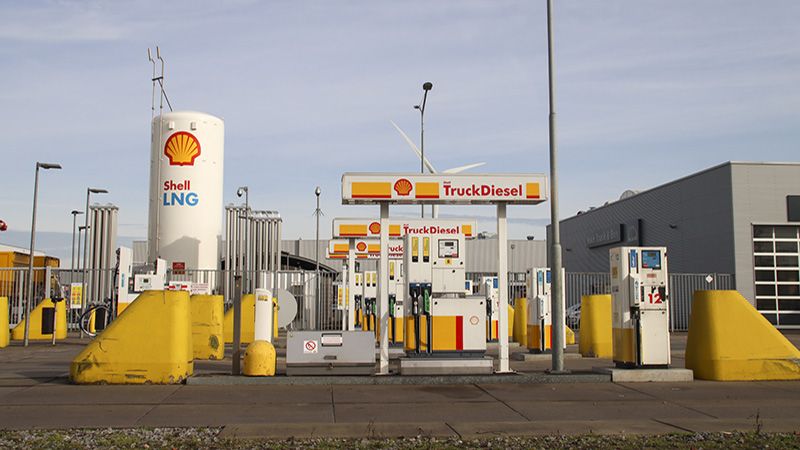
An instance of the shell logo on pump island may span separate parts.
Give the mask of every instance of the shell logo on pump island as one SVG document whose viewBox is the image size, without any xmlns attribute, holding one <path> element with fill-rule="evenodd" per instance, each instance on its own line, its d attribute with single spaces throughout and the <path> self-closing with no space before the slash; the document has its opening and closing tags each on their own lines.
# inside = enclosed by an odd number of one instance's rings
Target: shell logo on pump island
<svg viewBox="0 0 800 450">
<path fill-rule="evenodd" d="M 407 179 L 403 178 L 396 181 L 394 185 L 394 189 L 398 195 L 403 196 L 407 196 L 411 192 L 412 186 L 411 182 Z"/>
<path fill-rule="evenodd" d="M 369 232 L 373 234 L 379 234 L 381 229 L 380 223 L 378 222 L 372 222 L 369 226 Z"/>
<path fill-rule="evenodd" d="M 170 165 L 185 166 L 193 166 L 195 159 L 201 154 L 201 150 L 199 142 L 195 136 L 187 132 L 182 131 L 172 134 L 167 140 L 164 149 L 164 153 L 169 159 Z"/>
</svg>

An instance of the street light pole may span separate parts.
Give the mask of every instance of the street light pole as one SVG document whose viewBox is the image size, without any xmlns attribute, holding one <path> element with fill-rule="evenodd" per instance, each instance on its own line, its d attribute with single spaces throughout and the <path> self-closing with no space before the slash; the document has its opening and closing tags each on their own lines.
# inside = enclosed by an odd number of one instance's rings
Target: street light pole
<svg viewBox="0 0 800 450">
<path fill-rule="evenodd" d="M 319 254 L 319 221 L 321 212 L 320 207 L 320 200 L 321 190 L 318 185 L 315 190 L 316 202 L 315 217 L 316 215 L 316 227 L 315 250 L 316 277 L 315 292 L 315 308 L 314 317 L 316 320 L 316 312 L 320 310 L 320 300 L 319 302 L 320 286 L 321 282 L 320 277 Z M 316 323 L 312 324 L 312 329 L 316 329 Z"/>
<path fill-rule="evenodd" d="M 38 187 L 38 177 L 40 168 L 45 170 L 54 169 L 61 169 L 60 164 L 50 163 L 46 163 L 36 162 L 35 175 L 32 216 L 30 248 L 29 257 L 28 280 L 28 295 L 25 308 L 24 346 L 27 347 L 29 342 L 30 317 L 31 307 L 34 295 L 34 285 L 33 272 L 36 222 Z M 55 313 L 55 303 L 54 305 L 54 315 Z M 49 280 L 44 281 L 49 283 Z"/>
<path fill-rule="evenodd" d="M 252 292 L 249 288 L 249 283 L 250 279 L 248 274 L 250 262 L 249 235 L 250 227 L 249 189 L 248 186 L 244 186 L 237 189 L 237 196 L 241 198 L 243 195 L 245 198 L 245 226 L 244 251 L 242 257 L 244 258 L 242 266 L 243 277 L 242 280 L 243 292 L 249 293 Z"/>
<path fill-rule="evenodd" d="M 422 85 L 424 93 L 423 100 L 420 105 L 415 105 L 414 108 L 420 111 L 420 122 L 421 120 L 420 132 L 421 136 L 420 141 L 420 149 L 421 157 L 420 155 L 421 167 L 421 174 L 424 174 L 425 170 L 424 171 L 425 166 L 424 161 L 425 161 L 424 152 L 424 116 L 426 101 L 428 93 L 432 88 L 433 84 L 430 82 L 426 82 Z M 421 205 L 421 217 L 424 218 L 424 205 Z"/>
<path fill-rule="evenodd" d="M 550 246 L 552 286 L 551 303 L 553 332 L 552 337 L 552 362 L 551 373 L 566 373 L 564 366 L 564 339 L 565 315 L 564 306 L 561 302 L 564 290 L 564 278 L 562 274 L 562 253 L 560 239 L 560 227 L 558 211 L 557 180 L 557 148 L 556 129 L 554 55 L 552 19 L 552 0 L 547 0 L 548 63 L 549 97 L 549 127 L 551 222 L 551 248 Z"/>
<path fill-rule="evenodd" d="M 93 193 L 108 193 L 108 190 L 97 188 L 87 188 L 85 215 L 85 225 L 84 248 L 82 273 L 81 306 L 81 314 L 85 313 L 87 309 L 88 298 L 87 296 L 89 285 L 87 281 L 88 258 L 89 226 L 89 209 L 90 195 Z M 81 338 L 84 334 L 81 329 Z"/>
<path fill-rule="evenodd" d="M 74 274 L 75 266 L 75 249 L 76 227 L 76 223 L 77 215 L 83 214 L 83 212 L 78 210 L 74 210 L 70 212 L 73 216 L 72 242 L 71 255 L 71 267 L 69 279 L 70 287 L 69 285 L 70 300 L 72 292 L 71 292 Z M 80 246 L 80 243 L 77 245 Z"/>
</svg>

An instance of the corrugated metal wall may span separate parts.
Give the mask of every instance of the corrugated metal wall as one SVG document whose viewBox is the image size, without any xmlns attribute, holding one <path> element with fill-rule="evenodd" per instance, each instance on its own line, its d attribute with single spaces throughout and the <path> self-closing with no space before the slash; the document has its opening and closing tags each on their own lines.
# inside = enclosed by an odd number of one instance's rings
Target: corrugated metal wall
<svg viewBox="0 0 800 450">
<path fill-rule="evenodd" d="M 568 272 L 605 272 L 609 270 L 608 251 L 611 247 L 623 245 L 617 242 L 591 248 L 586 240 L 613 227 L 641 219 L 639 234 L 642 245 L 668 246 L 670 271 L 674 273 L 698 273 L 707 272 L 734 273 L 734 268 L 731 178 L 731 164 L 725 164 L 609 204 L 561 221 L 561 231 L 564 266 Z M 646 171 L 641 171 L 642 177 L 631 177 L 631 187 L 647 186 Z"/>
</svg>

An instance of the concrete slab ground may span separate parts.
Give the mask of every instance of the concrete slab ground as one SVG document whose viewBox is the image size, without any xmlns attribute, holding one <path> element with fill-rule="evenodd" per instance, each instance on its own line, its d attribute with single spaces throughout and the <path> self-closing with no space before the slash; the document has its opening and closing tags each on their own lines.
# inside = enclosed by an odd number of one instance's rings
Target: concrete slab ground
<svg viewBox="0 0 800 450">
<path fill-rule="evenodd" d="M 611 374 L 611 382 L 620 383 L 674 382 L 688 382 L 693 381 L 693 371 L 688 369 L 678 368 L 656 369 L 626 369 L 601 367 L 595 368 L 595 372 L 603 374 Z"/>
<path fill-rule="evenodd" d="M 89 341 L 71 340 L 54 348 L 40 343 L 25 349 L 16 344 L 0 351 L 0 429 L 61 428 L 83 427 L 100 428 L 223 426 L 229 436 L 280 438 L 329 436 L 336 437 L 435 436 L 486 437 L 510 435 L 605 433 L 654 433 L 712 431 L 800 431 L 800 382 L 713 382 L 698 380 L 687 383 L 612 383 L 608 382 L 554 383 L 560 376 L 546 376 L 547 362 L 516 362 L 512 366 L 519 374 L 506 376 L 516 382 L 497 382 L 498 376 L 447 383 L 448 377 L 356 377 L 369 383 L 334 384 L 331 380 L 317 377 L 317 384 L 189 385 L 159 386 L 73 386 L 66 381 L 70 359 Z M 224 377 L 230 366 L 230 360 L 197 363 L 205 378 Z M 567 361 L 567 367 L 579 376 L 596 365 L 611 365 L 610 361 L 585 358 Z M 375 379 L 402 380 L 393 384 L 373 384 Z M 789 335 L 796 344 L 800 335 Z M 401 381 L 414 378 L 414 385 Z"/>
</svg>

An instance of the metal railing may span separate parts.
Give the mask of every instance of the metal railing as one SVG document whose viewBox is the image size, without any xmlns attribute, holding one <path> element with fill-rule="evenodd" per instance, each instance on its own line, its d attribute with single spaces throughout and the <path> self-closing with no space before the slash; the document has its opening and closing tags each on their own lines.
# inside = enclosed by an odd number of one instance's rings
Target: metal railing
<svg viewBox="0 0 800 450">
<path fill-rule="evenodd" d="M 314 298 L 316 273 L 312 271 L 280 271 L 275 273 L 275 284 L 293 295 L 297 301 L 297 315 L 289 327 L 293 329 L 311 329 L 328 330 L 341 328 L 343 311 L 336 310 L 336 292 L 333 285 L 339 274 L 321 273 L 319 300 Z M 670 274 L 670 326 L 673 331 L 688 330 L 693 293 L 697 290 L 720 289 L 735 289 L 735 277 L 730 274 Z M 10 325 L 17 325 L 24 317 L 24 312 L 28 272 L 28 268 L 0 268 L 0 296 L 8 297 Z M 610 277 L 608 273 L 582 273 L 566 272 L 566 308 L 579 304 L 583 295 L 610 293 Z M 208 284 L 209 293 L 224 295 L 227 308 L 233 304 L 233 293 L 223 292 L 229 271 L 221 270 L 186 270 L 178 272 L 167 271 L 167 282 L 178 281 Z M 81 310 L 79 305 L 69 303 L 69 283 L 83 283 L 83 274 L 80 270 L 59 269 L 51 268 L 50 292 L 57 288 L 56 279 L 61 286 L 69 308 L 68 321 L 70 330 L 76 330 Z M 516 299 L 526 297 L 526 272 L 509 272 L 509 302 L 513 305 Z M 47 292 L 46 268 L 34 268 L 34 305 L 44 298 Z M 250 276 L 261 286 L 272 287 L 272 273 L 262 271 L 251 271 Z M 469 272 L 466 279 L 472 280 L 476 294 L 482 277 L 496 275 L 491 273 Z M 88 304 L 100 303 L 107 299 L 97 298 L 87 298 Z M 98 271 L 88 271 L 88 279 L 99 275 Z"/>
</svg>

